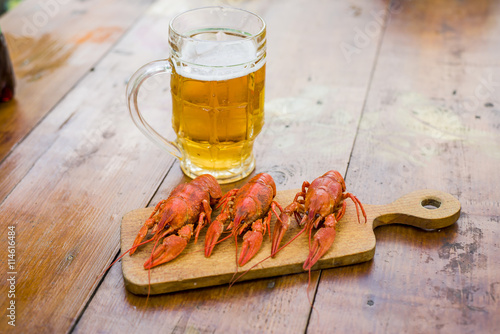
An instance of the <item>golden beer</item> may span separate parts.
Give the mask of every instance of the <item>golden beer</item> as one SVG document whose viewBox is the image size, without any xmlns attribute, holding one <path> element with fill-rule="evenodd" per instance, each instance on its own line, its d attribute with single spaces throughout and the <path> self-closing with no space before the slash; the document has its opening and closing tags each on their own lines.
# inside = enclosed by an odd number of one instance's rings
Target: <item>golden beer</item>
<svg viewBox="0 0 500 334">
<path fill-rule="evenodd" d="M 204 81 L 184 77 L 174 72 L 171 81 L 171 88 L 173 100 L 173 126 L 177 136 L 177 141 L 186 155 L 186 159 L 190 159 L 193 164 L 204 169 L 213 170 L 223 170 L 237 168 L 251 158 L 254 140 L 261 130 L 264 122 L 264 104 L 265 64 L 259 70 L 237 78 L 217 81 Z"/>
<path fill-rule="evenodd" d="M 211 50 L 209 43 L 200 50 L 183 50 L 183 59 L 189 58 L 196 53 L 196 63 L 210 66 L 210 70 L 199 73 L 193 73 L 193 64 L 188 65 L 190 69 L 188 73 L 180 73 L 187 67 L 177 66 L 179 70 L 174 67 L 171 79 L 171 88 L 173 108 L 172 124 L 177 136 L 176 141 L 186 160 L 180 163 L 189 165 L 189 169 L 198 169 L 208 171 L 215 175 L 219 173 L 238 174 L 244 169 L 253 168 L 254 160 L 252 153 L 254 141 L 262 128 L 264 120 L 265 64 L 264 60 L 248 62 L 255 54 L 255 46 L 243 42 L 235 45 L 216 57 L 204 57 L 203 50 Z M 213 31 L 198 34 L 194 37 L 200 40 L 213 41 L 220 39 L 237 41 L 245 38 L 232 33 Z M 247 62 L 229 69 L 224 67 L 228 52 L 233 63 L 235 57 Z"/>
<path fill-rule="evenodd" d="M 134 73 L 127 86 L 127 97 L 130 114 L 137 127 L 150 139 L 180 160 L 180 166 L 185 174 L 192 177 L 207 173 L 212 175 L 221 183 L 227 183 L 239 180 L 250 174 L 255 167 L 255 159 L 252 152 L 255 139 L 261 131 L 264 121 L 264 106 L 266 47 L 266 35 L 265 22 L 258 16 L 248 11 L 227 7 L 216 6 L 196 9 L 179 14 L 170 23 L 168 39 L 171 57 L 146 64 Z M 172 98 L 172 126 L 176 135 L 175 141 L 169 140 L 148 123 L 139 110 L 137 99 L 139 88 L 146 79 L 161 73 L 170 73 L 170 87 Z"/>
</svg>

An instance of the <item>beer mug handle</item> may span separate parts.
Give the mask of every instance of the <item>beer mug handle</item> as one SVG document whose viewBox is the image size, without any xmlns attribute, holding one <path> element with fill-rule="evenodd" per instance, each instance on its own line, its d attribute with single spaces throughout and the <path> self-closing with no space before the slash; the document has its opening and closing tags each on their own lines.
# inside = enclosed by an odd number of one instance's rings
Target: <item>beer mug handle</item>
<svg viewBox="0 0 500 334">
<path fill-rule="evenodd" d="M 129 111 L 133 121 L 142 133 L 160 147 L 167 150 L 171 154 L 180 160 L 183 159 L 182 154 L 176 143 L 167 139 L 157 132 L 145 119 L 139 110 L 137 98 L 138 96 L 139 89 L 144 82 L 153 76 L 166 73 L 171 75 L 172 71 L 172 66 L 169 59 L 152 61 L 138 69 L 132 76 L 128 82 L 126 92 Z"/>
</svg>

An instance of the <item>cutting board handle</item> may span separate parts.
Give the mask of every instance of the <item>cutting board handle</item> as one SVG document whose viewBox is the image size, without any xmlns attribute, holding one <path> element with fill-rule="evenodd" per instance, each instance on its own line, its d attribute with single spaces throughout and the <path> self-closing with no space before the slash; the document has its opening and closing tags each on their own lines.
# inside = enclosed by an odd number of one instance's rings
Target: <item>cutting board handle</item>
<svg viewBox="0 0 500 334">
<path fill-rule="evenodd" d="M 424 189 L 409 193 L 389 204 L 373 206 L 375 215 L 373 222 L 373 229 L 380 225 L 395 224 L 404 224 L 413 226 L 428 230 L 442 228 L 451 225 L 456 222 L 460 215 L 461 207 L 460 202 L 450 194 L 438 190 Z"/>
</svg>

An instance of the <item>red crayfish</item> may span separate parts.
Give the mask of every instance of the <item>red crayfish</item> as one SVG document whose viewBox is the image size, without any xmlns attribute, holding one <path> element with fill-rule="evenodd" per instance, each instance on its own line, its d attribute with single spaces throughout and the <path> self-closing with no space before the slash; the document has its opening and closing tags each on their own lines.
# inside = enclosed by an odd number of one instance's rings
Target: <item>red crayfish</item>
<svg viewBox="0 0 500 334">
<path fill-rule="evenodd" d="M 141 245 L 149 230 L 155 235 L 149 240 L 155 240 L 156 244 L 163 238 L 162 242 L 154 252 L 150 258 L 144 263 L 144 268 L 148 269 L 172 260 L 176 258 L 186 247 L 188 242 L 192 236 L 195 224 L 196 228 L 195 242 L 196 242 L 200 231 L 205 224 L 210 224 L 211 220 L 212 207 L 222 198 L 222 190 L 216 179 L 212 175 L 204 174 L 194 179 L 188 183 L 178 185 L 171 193 L 168 199 L 160 201 L 156 206 L 152 214 L 146 221 L 140 230 L 130 250 L 130 256 L 134 253 L 137 247 Z"/>
<path fill-rule="evenodd" d="M 361 209 L 366 224 L 367 216 L 361 203 L 352 193 L 345 193 L 346 188 L 344 179 L 338 171 L 329 171 L 309 184 L 306 180 L 303 184 L 301 191 L 297 193 L 292 203 L 285 208 L 276 222 L 273 234 L 271 256 L 274 257 L 284 246 L 279 249 L 279 245 L 290 224 L 290 218 L 293 213 L 296 220 L 303 228 L 290 242 L 305 231 L 309 231 L 309 238 L 311 239 L 312 228 L 318 228 L 322 222 L 322 227 L 315 233 L 313 242 L 309 244 L 309 254 L 303 266 L 303 270 L 310 270 L 313 265 L 326 253 L 333 243 L 335 238 L 335 227 L 338 221 L 345 215 L 346 205 L 345 199 L 349 198 L 354 202 L 356 209 L 359 223 L 360 221 L 360 214 L 359 209 Z"/>
<path fill-rule="evenodd" d="M 228 192 L 220 201 L 219 206 L 224 205 L 221 212 L 208 228 L 205 241 L 205 257 L 210 256 L 222 233 L 225 225 L 229 223 L 226 230 L 231 230 L 231 234 L 227 237 L 234 236 L 237 250 L 237 236 L 248 230 L 243 237 L 242 249 L 237 263 L 241 266 L 245 265 L 260 249 L 266 229 L 270 229 L 270 223 L 273 211 L 277 218 L 276 206 L 282 211 L 281 207 L 277 202 L 273 200 L 276 195 L 276 186 L 274 180 L 269 174 L 261 173 L 253 177 L 249 182 L 239 189 L 234 189 Z"/>
</svg>

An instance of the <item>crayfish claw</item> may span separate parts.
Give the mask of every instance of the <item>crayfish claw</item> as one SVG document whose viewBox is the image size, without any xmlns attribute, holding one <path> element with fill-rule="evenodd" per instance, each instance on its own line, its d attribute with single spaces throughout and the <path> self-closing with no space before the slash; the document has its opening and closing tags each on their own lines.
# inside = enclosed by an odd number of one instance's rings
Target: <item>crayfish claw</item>
<svg viewBox="0 0 500 334">
<path fill-rule="evenodd" d="M 224 225 L 219 219 L 215 219 L 210 225 L 207 231 L 205 239 L 205 257 L 210 257 L 211 254 L 218 240 L 224 229 Z"/>
<path fill-rule="evenodd" d="M 290 217 L 287 213 L 282 213 L 276 221 L 272 237 L 272 241 L 271 256 L 274 257 L 278 251 L 279 250 L 279 246 L 281 242 L 283 237 L 288 229 L 290 225 Z"/>
<path fill-rule="evenodd" d="M 327 252 L 332 245 L 334 241 L 336 233 L 335 228 L 331 227 L 323 227 L 317 231 L 313 238 L 313 242 L 311 246 L 309 254 L 303 266 L 303 270 L 310 270 L 313 265 Z"/>
<path fill-rule="evenodd" d="M 191 238 L 193 232 L 192 225 L 185 225 L 179 230 L 178 235 L 171 235 L 165 238 L 162 243 L 155 251 L 151 257 L 144 264 L 144 269 L 149 269 L 161 264 L 168 262 L 176 258 L 186 247 L 190 238 Z"/>
<path fill-rule="evenodd" d="M 238 262 L 239 266 L 244 266 L 259 250 L 262 244 L 263 238 L 263 234 L 259 231 L 254 231 L 252 230 L 245 233 L 243 240 L 242 248 Z"/>
<path fill-rule="evenodd" d="M 131 248 L 129 254 L 132 255 L 136 250 L 138 246 L 139 246 L 146 236 L 148 232 L 148 228 L 147 224 L 144 224 L 141 228 L 137 235 Z"/>
</svg>

